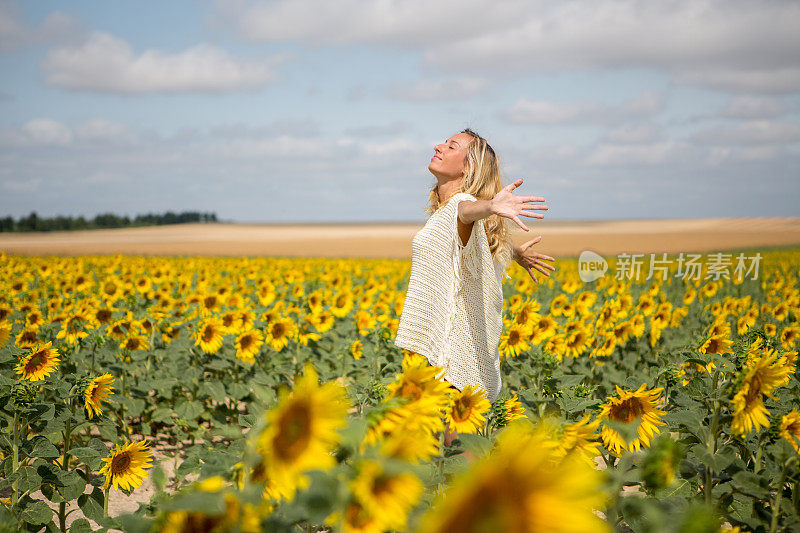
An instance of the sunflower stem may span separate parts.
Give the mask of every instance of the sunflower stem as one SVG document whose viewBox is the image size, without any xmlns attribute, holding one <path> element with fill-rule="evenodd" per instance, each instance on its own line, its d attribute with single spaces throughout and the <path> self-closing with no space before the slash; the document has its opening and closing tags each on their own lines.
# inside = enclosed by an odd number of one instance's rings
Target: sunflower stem
<svg viewBox="0 0 800 533">
<path fill-rule="evenodd" d="M 62 462 L 62 470 L 66 472 L 69 470 L 69 456 L 68 452 L 70 444 L 72 428 L 71 426 L 72 418 L 71 416 L 66 419 L 66 426 L 64 432 L 64 440 L 63 444 L 64 446 Z M 66 503 L 62 501 L 59 505 L 59 510 L 58 512 L 60 528 L 62 532 L 67 532 L 66 521 Z M 74 402 L 70 401 L 70 406 L 72 411 L 74 412 Z"/>
<path fill-rule="evenodd" d="M 707 448 L 709 454 L 713 457 L 716 451 L 718 424 L 721 407 L 719 400 L 714 399 L 714 411 L 710 430 L 708 435 Z M 713 472 L 710 467 L 706 464 L 705 471 L 704 492 L 706 504 L 711 506 L 713 483 Z M 717 369 L 714 374 L 712 390 L 717 390 L 719 374 L 719 369 Z"/>
<path fill-rule="evenodd" d="M 15 411 L 14 415 L 13 432 L 12 459 L 12 471 L 15 475 L 19 467 L 19 412 Z M 12 509 L 15 508 L 18 500 L 18 493 L 16 475 L 12 485 L 12 500 L 11 498 Z"/>
<path fill-rule="evenodd" d="M 103 514 L 104 517 L 108 517 L 108 507 L 110 491 L 110 484 L 109 486 L 105 488 L 104 493 Z"/>
<path fill-rule="evenodd" d="M 770 533 L 775 533 L 777 529 L 779 514 L 783 493 L 783 488 L 787 474 L 788 466 L 791 460 L 786 460 L 783 464 L 780 481 L 779 481 L 775 498 L 775 502 L 772 506 L 772 514 L 770 528 Z"/>
<path fill-rule="evenodd" d="M 760 469 L 760 465 L 762 456 L 762 452 L 763 448 L 761 444 L 761 439 L 759 439 L 759 444 L 757 448 L 756 455 L 754 461 L 754 468 L 753 472 L 757 474 Z"/>
</svg>

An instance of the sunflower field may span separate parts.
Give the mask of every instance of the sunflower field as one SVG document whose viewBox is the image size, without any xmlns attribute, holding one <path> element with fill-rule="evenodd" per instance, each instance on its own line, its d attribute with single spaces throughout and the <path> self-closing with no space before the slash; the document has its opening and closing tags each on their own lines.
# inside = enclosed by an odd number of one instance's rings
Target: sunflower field
<svg viewBox="0 0 800 533">
<path fill-rule="evenodd" d="M 451 389 L 424 357 L 394 346 L 411 262 L 395 260 L 90 256 L 74 257 L 0 257 L 0 531 L 83 531 L 180 532 L 199 531 L 488 532 L 773 532 L 800 531 L 800 389 L 797 351 L 800 340 L 800 249 L 764 250 L 757 277 L 715 272 L 686 277 L 672 267 L 645 280 L 615 275 L 616 260 L 607 258 L 611 271 L 593 282 L 582 282 L 577 260 L 559 260 L 556 271 L 537 284 L 515 264 L 504 284 L 504 332 L 500 343 L 503 389 L 493 405 L 479 388 Z M 121 496 L 137 504 L 136 512 L 113 512 L 108 501 Z M 445 423 L 459 435 L 445 446 Z"/>
</svg>

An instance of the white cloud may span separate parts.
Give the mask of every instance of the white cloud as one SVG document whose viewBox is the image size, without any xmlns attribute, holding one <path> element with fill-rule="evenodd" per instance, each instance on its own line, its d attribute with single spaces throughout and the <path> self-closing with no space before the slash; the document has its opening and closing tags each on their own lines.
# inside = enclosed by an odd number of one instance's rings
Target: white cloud
<svg viewBox="0 0 800 533">
<path fill-rule="evenodd" d="M 271 61 L 235 58 L 222 48 L 207 44 L 199 44 L 178 53 L 171 54 L 155 49 L 149 49 L 137 54 L 126 41 L 104 32 L 93 32 L 82 44 L 75 46 L 59 46 L 49 51 L 42 64 L 47 84 L 68 89 L 116 93 L 181 92 L 221 92 L 262 87 L 274 79 Z"/>
<path fill-rule="evenodd" d="M 584 120 L 596 112 L 598 108 L 597 104 L 567 102 L 532 101 L 521 97 L 504 116 L 509 122 L 524 123 L 555 124 Z"/>
<path fill-rule="evenodd" d="M 21 130 L 23 140 L 29 140 L 32 144 L 47 145 L 66 145 L 72 142 L 73 138 L 73 133 L 68 127 L 61 123 L 50 119 L 34 119 L 24 124 Z"/>
<path fill-rule="evenodd" d="M 74 129 L 75 136 L 79 139 L 94 142 L 110 142 L 126 144 L 135 143 L 138 139 L 138 135 L 132 131 L 125 125 L 109 121 L 105 119 L 93 119 L 75 126 Z"/>
<path fill-rule="evenodd" d="M 78 123 L 71 127 L 60 122 L 47 118 L 35 118 L 20 126 L 7 126 L 0 130 L 0 146 L 19 147 L 88 145 L 107 143 L 112 143 L 120 145 L 131 145 L 140 142 L 140 135 L 125 125 L 100 118 Z"/>
<path fill-rule="evenodd" d="M 700 85 L 732 93 L 790 93 L 800 91 L 800 68 L 793 66 L 775 66 L 771 68 L 720 68 L 710 64 L 708 67 L 676 72 L 676 82 L 680 84 Z M 767 64 L 772 63 L 772 59 L 765 54 L 764 60 Z M 797 44 L 791 44 L 795 50 L 799 49 Z M 796 30 L 800 33 L 800 27 Z"/>
<path fill-rule="evenodd" d="M 52 12 L 39 24 L 35 26 L 24 20 L 21 8 L 18 4 L 7 1 L 0 1 L 0 53 L 10 53 L 26 47 L 69 39 L 75 37 L 82 29 L 82 25 L 73 17 L 59 11 Z"/>
<path fill-rule="evenodd" d="M 408 85 L 400 85 L 388 87 L 386 91 L 389 97 L 420 102 L 427 101 L 468 98 L 477 94 L 487 86 L 487 79 L 472 77 L 458 77 L 449 79 L 433 80 L 421 80 Z"/>
<path fill-rule="evenodd" d="M 786 122 L 763 120 L 756 120 L 742 122 L 731 127 L 715 127 L 701 131 L 694 135 L 694 140 L 703 143 L 713 145 L 749 145 L 794 143 L 800 141 L 800 125 Z"/>
<path fill-rule="evenodd" d="M 678 0 L 670 2 L 643 2 L 635 0 L 580 0 L 568 2 L 548 2 L 543 0 L 495 2 L 477 0 L 405 1 L 346 0 L 322 3 L 315 0 L 280 0 L 269 2 L 219 2 L 219 12 L 243 38 L 259 41 L 294 41 L 314 45 L 362 43 L 419 48 L 429 63 L 463 73 L 493 70 L 523 73 L 589 68 L 647 67 L 665 69 L 675 74 L 679 82 L 704 85 L 731 91 L 786 92 L 800 90 L 796 53 L 800 46 L 800 4 L 793 2 L 761 2 L 753 0 Z"/>
<path fill-rule="evenodd" d="M 786 111 L 782 104 L 773 98 L 758 97 L 750 96 L 739 96 L 731 99 L 723 110 L 722 115 L 726 117 L 734 118 L 755 119 L 773 118 L 781 115 Z"/>
<path fill-rule="evenodd" d="M 627 166 L 644 164 L 645 165 L 661 164 L 683 147 L 675 141 L 671 140 L 648 144 L 619 144 L 601 143 L 589 154 L 584 163 L 590 166 L 622 165 Z"/>
<path fill-rule="evenodd" d="M 664 106 L 664 96 L 649 91 L 645 91 L 639 96 L 616 105 L 602 104 L 587 102 L 567 102 L 537 101 L 521 98 L 507 111 L 502 114 L 507 121 L 517 123 L 559 124 L 574 122 L 597 122 L 613 124 L 625 119 L 651 116 L 661 111 Z"/>
<path fill-rule="evenodd" d="M 6 191 L 14 193 L 33 193 L 39 191 L 41 184 L 41 179 L 36 178 L 32 179 L 7 180 L 0 182 L 0 186 Z"/>
<path fill-rule="evenodd" d="M 659 129 L 653 123 L 626 123 L 609 130 L 603 135 L 603 140 L 613 144 L 626 144 L 645 143 L 655 141 L 659 136 Z"/>
</svg>

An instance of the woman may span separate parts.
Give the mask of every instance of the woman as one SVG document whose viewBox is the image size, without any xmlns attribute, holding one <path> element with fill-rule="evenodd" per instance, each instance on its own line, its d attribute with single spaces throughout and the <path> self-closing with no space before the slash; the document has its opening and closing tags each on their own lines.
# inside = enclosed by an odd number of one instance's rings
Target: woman
<svg viewBox="0 0 800 533">
<path fill-rule="evenodd" d="M 544 202 L 545 198 L 534 196 L 515 196 L 511 192 L 522 184 L 523 178 L 503 188 L 497 155 L 484 139 L 468 128 L 436 146 L 428 168 L 437 180 L 430 193 L 429 219 L 412 240 L 412 264 L 408 287 L 395 341 L 397 346 L 425 356 L 429 363 L 444 368 L 442 377 L 460 392 L 469 383 L 485 389 L 490 402 L 495 402 L 501 387 L 499 352 L 499 341 L 502 330 L 502 278 L 508 263 L 514 259 L 538 282 L 532 268 L 548 276 L 556 268 L 543 262 L 554 258 L 531 251 L 531 246 L 540 240 L 541 235 L 517 248 L 511 241 L 506 219 L 512 220 L 524 230 L 530 231 L 518 217 L 543 218 L 536 210 L 547 210 L 549 206 L 529 202 Z M 445 426 L 445 446 L 458 436 Z"/>
</svg>

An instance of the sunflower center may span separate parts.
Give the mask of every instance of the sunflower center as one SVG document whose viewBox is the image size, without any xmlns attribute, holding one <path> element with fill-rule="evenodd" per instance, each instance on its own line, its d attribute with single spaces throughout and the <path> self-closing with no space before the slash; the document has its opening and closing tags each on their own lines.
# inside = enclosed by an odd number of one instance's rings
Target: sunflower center
<svg viewBox="0 0 800 533">
<path fill-rule="evenodd" d="M 271 330 L 273 338 L 278 338 L 282 337 L 285 331 L 285 329 L 284 325 L 280 323 L 275 323 L 277 324 L 274 324 Z"/>
<path fill-rule="evenodd" d="M 762 381 L 758 375 L 756 374 L 752 379 L 749 385 L 748 390 L 746 396 L 746 404 L 749 405 L 761 394 Z"/>
<path fill-rule="evenodd" d="M 509 331 L 508 344 L 513 345 L 514 345 L 518 344 L 520 340 L 520 336 L 518 331 L 514 330 Z"/>
<path fill-rule="evenodd" d="M 468 420 L 469 417 L 472 411 L 472 406 L 470 401 L 466 398 L 457 398 L 454 403 L 453 412 L 452 414 L 455 421 L 462 422 Z"/>
<path fill-rule="evenodd" d="M 404 382 L 400 388 L 398 392 L 399 396 L 405 398 L 409 398 L 413 401 L 417 401 L 421 398 L 423 394 L 423 390 L 421 386 L 417 383 L 409 380 Z M 357 349 L 356 351 L 361 351 Z"/>
<path fill-rule="evenodd" d="M 131 463 L 131 458 L 129 452 L 123 452 L 113 458 L 111 465 L 111 469 L 112 475 L 119 475 L 125 473 L 129 467 Z"/>
<path fill-rule="evenodd" d="M 209 325 L 205 327 L 203 331 L 202 340 L 207 343 L 211 342 L 214 337 L 214 330 L 213 326 Z"/>
<path fill-rule="evenodd" d="M 610 414 L 613 419 L 628 423 L 640 417 L 644 412 L 644 408 L 641 402 L 635 398 L 629 398 L 617 405 L 612 407 Z"/>
<path fill-rule="evenodd" d="M 278 422 L 279 430 L 275 440 L 275 451 L 280 459 L 287 462 L 294 460 L 307 448 L 311 435 L 310 429 L 311 419 L 310 407 L 306 401 L 293 402 Z"/>
<path fill-rule="evenodd" d="M 245 350 L 249 348 L 253 345 L 254 340 L 252 336 L 253 335 L 246 335 L 240 340 L 240 344 L 242 349 Z"/>
<path fill-rule="evenodd" d="M 46 352 L 44 349 L 33 354 L 25 366 L 25 371 L 28 373 L 34 372 L 36 370 L 42 367 L 46 361 Z"/>
</svg>

